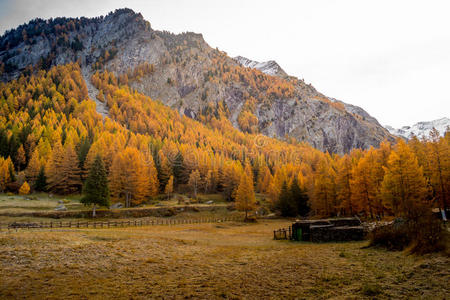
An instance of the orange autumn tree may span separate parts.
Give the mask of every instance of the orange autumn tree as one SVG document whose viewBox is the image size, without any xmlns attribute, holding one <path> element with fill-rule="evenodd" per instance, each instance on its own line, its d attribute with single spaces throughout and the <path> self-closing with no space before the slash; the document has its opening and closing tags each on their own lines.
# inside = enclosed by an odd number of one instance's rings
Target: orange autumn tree
<svg viewBox="0 0 450 300">
<path fill-rule="evenodd" d="M 421 212 L 423 207 L 429 206 L 427 185 L 422 168 L 418 164 L 417 158 L 406 143 L 401 138 L 389 156 L 387 167 L 385 167 L 386 174 L 382 183 L 381 193 L 385 204 L 397 216 L 404 216 L 408 218 L 417 218 L 417 213 Z"/>
<path fill-rule="evenodd" d="M 430 133 L 430 141 L 425 144 L 428 155 L 428 167 L 431 187 L 432 187 L 434 199 L 437 205 L 440 209 L 444 210 L 450 207 L 450 144 L 445 139 L 440 137 L 439 133 L 434 127 Z"/>
<path fill-rule="evenodd" d="M 155 191 L 157 184 L 156 177 L 150 175 L 155 171 L 149 171 L 149 167 L 146 162 L 147 161 L 143 154 L 135 148 L 129 147 L 116 154 L 113 160 L 109 177 L 111 194 L 114 201 L 124 200 L 126 207 L 130 207 L 141 203 L 148 198 L 155 195 Z"/>
<path fill-rule="evenodd" d="M 339 204 L 339 210 L 341 210 L 344 215 L 351 215 L 355 212 L 355 208 L 352 199 L 351 179 L 353 179 L 352 174 L 352 158 L 348 154 L 340 158 L 337 163 L 336 180 L 336 194 L 337 200 Z"/>
<path fill-rule="evenodd" d="M 245 220 L 249 219 L 248 218 L 248 212 L 254 210 L 256 207 L 256 203 L 253 186 L 253 182 L 247 172 L 244 172 L 241 176 L 240 182 L 236 192 L 236 207 L 237 209 L 245 212 Z"/>
<path fill-rule="evenodd" d="M 4 158 L 0 156 L 0 191 L 3 192 L 5 191 L 8 184 L 12 181 L 11 174 L 14 167 L 10 158 L 4 159 Z"/>
<path fill-rule="evenodd" d="M 166 185 L 164 191 L 166 195 L 167 193 L 167 197 L 169 201 L 171 197 L 172 192 L 173 194 L 173 189 L 174 179 L 173 175 L 171 175 Z"/>
<path fill-rule="evenodd" d="M 23 145 L 20 145 L 20 146 L 17 152 L 16 159 L 17 167 L 19 173 L 20 171 L 22 166 L 24 166 L 26 162 L 26 154 Z"/>
<path fill-rule="evenodd" d="M 379 195 L 380 181 L 377 175 L 377 168 L 382 168 L 377 163 L 376 151 L 371 147 L 364 155 L 353 169 L 352 178 L 350 182 L 352 191 L 351 198 L 358 208 L 358 212 L 364 212 L 370 216 L 370 218 L 374 218 L 375 214 L 380 214 L 383 208 L 378 207 L 379 199 Z"/>
<path fill-rule="evenodd" d="M 21 195 L 25 195 L 29 194 L 30 190 L 30 187 L 26 181 L 22 184 L 22 185 L 19 190 L 19 194 Z"/>
<path fill-rule="evenodd" d="M 198 170 L 193 170 L 195 171 L 192 171 L 189 177 L 188 184 L 195 199 L 197 199 L 197 194 L 199 187 L 201 183 L 201 178 L 200 174 Z"/>
<path fill-rule="evenodd" d="M 41 168 L 42 167 L 39 155 L 39 151 L 36 149 L 33 153 L 26 169 L 25 170 L 25 174 L 27 178 L 27 179 L 32 185 L 36 180 L 37 178 Z"/>
<path fill-rule="evenodd" d="M 314 179 L 314 194 L 313 194 L 315 201 L 312 202 L 312 208 L 314 212 L 318 215 L 323 216 L 331 216 L 336 214 L 337 210 L 336 180 L 336 173 L 333 167 L 333 163 L 329 155 L 328 155 L 321 160 L 318 165 L 318 169 L 316 175 Z"/>
<path fill-rule="evenodd" d="M 68 194 L 80 191 L 81 185 L 80 171 L 78 165 L 78 161 L 76 153 L 71 143 L 66 143 L 63 147 L 59 141 L 58 141 L 53 148 L 51 158 L 47 165 L 46 171 L 49 190 L 59 194 Z"/>
</svg>

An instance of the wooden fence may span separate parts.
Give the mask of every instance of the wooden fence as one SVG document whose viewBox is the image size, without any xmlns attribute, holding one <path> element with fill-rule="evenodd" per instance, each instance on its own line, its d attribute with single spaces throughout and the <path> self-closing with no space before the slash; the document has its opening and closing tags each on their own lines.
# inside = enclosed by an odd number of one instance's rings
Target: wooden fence
<svg viewBox="0 0 450 300">
<path fill-rule="evenodd" d="M 290 225 L 288 228 L 289 229 L 284 228 L 276 230 L 273 232 L 274 236 L 274 240 L 291 240 L 292 238 L 292 230 Z"/>
<path fill-rule="evenodd" d="M 218 223 L 222 222 L 239 221 L 243 218 L 238 216 L 232 216 L 234 217 L 212 218 L 184 219 L 156 219 L 138 220 L 116 221 L 99 221 L 89 222 L 71 221 L 65 222 L 61 221 L 57 222 L 39 222 L 21 223 L 17 222 L 6 224 L 0 224 L 0 231 L 5 229 L 9 230 L 16 229 L 51 228 L 91 228 L 95 229 L 108 228 L 133 227 L 163 225 L 199 224 L 202 223 Z"/>
</svg>

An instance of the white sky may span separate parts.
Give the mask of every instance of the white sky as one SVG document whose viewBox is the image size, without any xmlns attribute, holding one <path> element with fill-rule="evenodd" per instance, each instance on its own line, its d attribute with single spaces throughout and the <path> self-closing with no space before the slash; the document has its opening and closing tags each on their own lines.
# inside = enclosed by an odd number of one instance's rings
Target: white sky
<svg viewBox="0 0 450 300">
<path fill-rule="evenodd" d="M 61 16 L 94 16 L 103 15 L 117 8 L 128 7 L 143 14 L 155 29 L 176 32 L 191 31 L 202 33 L 206 41 L 213 47 L 217 47 L 232 56 L 240 55 L 259 61 L 275 59 L 287 73 L 304 79 L 326 95 L 363 107 L 383 124 L 388 124 L 396 127 L 450 116 L 450 98 L 448 90 L 450 77 L 450 1 L 372 1 L 358 0 L 236 1 L 193 0 L 189 1 L 164 0 L 130 1 L 98 1 L 0 0 L 0 33 L 24 23 L 35 17 L 47 18 Z"/>
</svg>

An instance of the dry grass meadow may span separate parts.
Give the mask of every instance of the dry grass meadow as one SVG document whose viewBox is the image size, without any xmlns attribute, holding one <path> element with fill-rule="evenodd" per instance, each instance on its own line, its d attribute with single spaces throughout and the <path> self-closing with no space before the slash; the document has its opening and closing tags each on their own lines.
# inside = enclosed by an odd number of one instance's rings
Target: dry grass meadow
<svg viewBox="0 0 450 300">
<path fill-rule="evenodd" d="M 256 224 L 235 223 L 201 224 L 105 229 L 37 230 L 0 231 L 0 299 L 88 299 L 104 299 L 195 298 L 208 299 L 225 298 L 234 299 L 331 298 L 338 299 L 409 298 L 442 299 L 448 298 L 450 285 L 449 258 L 441 255 L 420 257 L 376 249 L 365 249 L 366 242 L 315 244 L 272 240 L 272 229 L 288 226 L 288 221 L 263 220 Z"/>
</svg>

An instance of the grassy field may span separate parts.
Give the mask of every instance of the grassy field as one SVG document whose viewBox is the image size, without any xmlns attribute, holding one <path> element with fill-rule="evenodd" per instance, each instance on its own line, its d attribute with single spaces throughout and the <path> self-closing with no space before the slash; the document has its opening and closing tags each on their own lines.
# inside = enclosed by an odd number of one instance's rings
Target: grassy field
<svg viewBox="0 0 450 300">
<path fill-rule="evenodd" d="M 126 211 L 132 210 L 159 209 L 171 209 L 176 213 L 168 218 L 181 219 L 186 220 L 204 218 L 241 216 L 243 213 L 226 208 L 231 204 L 223 199 L 222 195 L 218 194 L 199 195 L 199 199 L 195 201 L 186 196 L 178 195 L 169 200 L 161 196 L 146 203 L 129 209 L 115 209 L 113 214 L 101 216 L 101 211 L 109 212 L 108 208 L 103 207 L 97 210 L 97 217 L 94 219 L 91 218 L 92 207 L 87 207 L 80 203 L 80 195 L 62 196 L 51 196 L 43 193 L 24 196 L 0 194 L 0 227 L 4 228 L 9 224 L 15 222 L 29 223 L 38 222 L 50 222 L 61 221 L 65 222 L 90 221 L 112 221 L 118 218 L 122 221 L 132 218 L 153 219 L 158 217 L 157 213 L 152 215 L 151 212 L 133 216 Z M 54 212 L 60 201 L 67 207 L 67 212 Z M 179 208 L 187 207 L 185 206 L 199 208 L 195 209 L 181 211 Z M 259 202 L 263 196 L 258 195 Z M 85 212 L 80 216 L 79 212 Z"/>
<path fill-rule="evenodd" d="M 101 299 L 116 298 L 131 299 L 166 298 L 201 298 L 205 299 L 226 298 L 234 299 L 321 298 L 350 299 L 371 298 L 410 298 L 443 299 L 449 297 L 450 275 L 448 257 L 437 255 L 421 257 L 375 249 L 363 249 L 367 242 L 315 244 L 272 240 L 272 230 L 289 225 L 287 221 L 266 221 L 255 224 L 235 223 L 159 226 L 135 228 L 74 230 L 20 230 L 16 232 L 0 231 L 0 298 Z"/>
<path fill-rule="evenodd" d="M 35 194 L 26 196 L 12 195 L 0 194 L 0 212 L 13 213 L 19 212 L 40 211 L 52 210 L 59 205 L 57 201 L 62 201 L 68 210 L 77 210 L 85 208 L 79 201 L 80 195 L 62 197 L 58 196 L 51 197 L 47 194 Z"/>
</svg>

